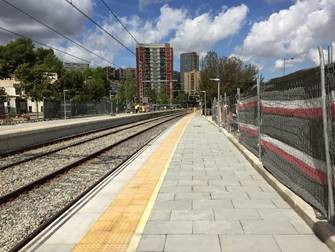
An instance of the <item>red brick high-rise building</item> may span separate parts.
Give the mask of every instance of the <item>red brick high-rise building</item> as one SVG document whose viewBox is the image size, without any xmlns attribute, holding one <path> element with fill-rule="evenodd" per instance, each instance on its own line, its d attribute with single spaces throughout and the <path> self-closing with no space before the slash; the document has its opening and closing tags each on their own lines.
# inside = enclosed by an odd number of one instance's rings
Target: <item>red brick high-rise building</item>
<svg viewBox="0 0 335 252">
<path fill-rule="evenodd" d="M 163 44 L 137 44 L 136 53 L 136 62 L 137 66 L 136 73 L 137 93 L 137 97 L 138 101 L 142 102 L 146 102 L 148 99 L 150 90 L 155 90 L 155 92 L 166 92 L 167 96 L 172 100 L 173 74 L 173 48 L 167 43 Z"/>
</svg>

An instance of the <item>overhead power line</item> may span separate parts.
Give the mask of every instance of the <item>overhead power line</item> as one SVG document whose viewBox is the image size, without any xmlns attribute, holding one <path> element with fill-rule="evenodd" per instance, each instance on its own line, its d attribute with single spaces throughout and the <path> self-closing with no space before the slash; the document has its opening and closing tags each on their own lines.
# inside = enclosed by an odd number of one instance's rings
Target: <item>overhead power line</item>
<svg viewBox="0 0 335 252">
<path fill-rule="evenodd" d="M 105 58 L 97 54 L 91 50 L 87 48 L 78 42 L 75 41 L 69 37 L 58 31 L 49 25 L 38 19 L 33 16 L 25 11 L 19 8 L 13 4 L 6 0 L 0 0 L 2 1 L 13 8 L 25 15 L 29 17 L 40 24 L 52 31 L 60 36 L 76 45 L 81 48 L 92 54 L 101 59 L 109 63 L 110 64 L 120 68 L 121 67 L 117 65 Z"/>
<path fill-rule="evenodd" d="M 7 32 L 22 38 L 30 39 L 34 42 L 41 45 L 49 48 L 62 53 L 68 55 L 72 57 L 88 63 L 90 63 L 90 61 L 74 55 L 70 53 L 64 51 L 49 45 L 38 41 L 23 35 L 16 32 L 14 32 L 3 27 L 0 27 L 0 29 Z"/>
<path fill-rule="evenodd" d="M 105 0 L 100 0 L 103 4 L 109 11 L 120 24 L 123 28 L 133 39 L 136 43 L 139 43 L 137 39 L 135 37 L 127 28 L 123 23 L 113 11 L 110 7 L 106 2 Z"/>
<path fill-rule="evenodd" d="M 123 47 L 132 54 L 135 55 L 135 53 L 128 47 L 117 38 L 104 28 L 88 15 L 75 5 L 69 0 L 64 0 L 69 4 L 76 10 L 88 19 L 93 23 L 102 31 L 112 38 L 114 40 L 120 44 Z M 2 0 L 5 1 L 7 0 Z"/>
</svg>

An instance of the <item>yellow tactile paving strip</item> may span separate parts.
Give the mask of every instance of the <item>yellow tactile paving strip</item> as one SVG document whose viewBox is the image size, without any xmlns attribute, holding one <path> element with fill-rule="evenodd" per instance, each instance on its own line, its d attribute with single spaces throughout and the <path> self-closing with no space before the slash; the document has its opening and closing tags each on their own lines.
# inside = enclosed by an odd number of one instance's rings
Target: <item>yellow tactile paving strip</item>
<svg viewBox="0 0 335 252">
<path fill-rule="evenodd" d="M 116 197 L 107 209 L 76 246 L 72 251 L 127 251 L 129 244 L 132 239 L 139 224 L 143 220 L 142 216 L 149 215 L 147 207 L 148 203 L 155 200 L 154 192 L 158 192 L 157 186 L 160 187 L 161 176 L 165 175 L 164 171 L 167 167 L 176 146 L 184 130 L 194 115 L 188 115 L 180 121 L 176 127 L 170 133 L 162 143 L 149 157 L 131 180 Z M 133 238 L 132 245 L 134 251 L 137 245 Z"/>
</svg>

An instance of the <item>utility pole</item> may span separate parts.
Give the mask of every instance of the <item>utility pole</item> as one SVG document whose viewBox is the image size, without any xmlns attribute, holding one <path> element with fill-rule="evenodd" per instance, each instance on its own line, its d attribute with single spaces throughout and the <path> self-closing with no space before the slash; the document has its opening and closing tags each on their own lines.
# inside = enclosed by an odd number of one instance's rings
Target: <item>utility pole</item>
<svg viewBox="0 0 335 252">
<path fill-rule="evenodd" d="M 207 112 L 206 97 L 206 91 L 201 91 L 199 92 L 204 93 L 204 116 L 206 117 L 207 116 Z"/>
<path fill-rule="evenodd" d="M 66 112 L 67 112 L 66 109 L 66 92 L 69 90 L 63 89 L 63 93 L 64 105 L 64 119 L 66 120 L 67 119 Z"/>
<path fill-rule="evenodd" d="M 217 82 L 217 88 L 218 92 L 217 95 L 218 109 L 217 107 L 218 113 L 218 121 L 219 131 L 221 127 L 221 111 L 220 96 L 220 79 L 218 78 L 211 78 L 210 80 Z"/>
</svg>

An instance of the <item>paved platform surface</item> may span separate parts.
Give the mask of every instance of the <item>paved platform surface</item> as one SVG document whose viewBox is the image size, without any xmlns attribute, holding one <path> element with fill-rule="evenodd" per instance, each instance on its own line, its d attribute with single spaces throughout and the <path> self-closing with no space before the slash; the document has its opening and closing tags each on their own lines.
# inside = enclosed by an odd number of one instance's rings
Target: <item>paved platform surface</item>
<svg viewBox="0 0 335 252">
<path fill-rule="evenodd" d="M 119 114 L 114 115 L 116 116 L 105 115 L 88 117 L 76 118 L 67 119 L 55 120 L 36 122 L 30 122 L 13 125 L 0 125 L 0 135 L 3 135 L 15 132 L 19 132 L 28 131 L 45 128 L 61 126 L 66 125 L 81 124 L 79 123 L 95 121 L 106 120 L 113 118 L 123 117 L 132 115 L 134 114 L 126 113 L 121 113 Z"/>
<path fill-rule="evenodd" d="M 267 252 L 274 251 L 315 252 L 329 251 L 326 245 L 319 240 L 308 226 L 265 180 L 254 169 L 228 139 L 206 120 L 202 117 L 196 116 L 188 126 L 174 154 L 159 192 L 148 221 L 145 226 L 137 251 L 195 252 L 244 251 L 262 251 Z"/>
<path fill-rule="evenodd" d="M 183 118 L 160 137 L 118 175 L 110 181 L 95 194 L 90 196 L 86 204 L 65 216 L 69 220 L 63 220 L 46 232 L 46 234 L 29 247 L 26 251 L 125 251 L 154 252 L 194 252 L 245 251 L 318 252 L 329 251 L 326 245 L 319 240 L 308 226 L 295 212 L 257 172 L 227 138 L 214 126 L 199 115 L 191 115 Z"/>
</svg>

